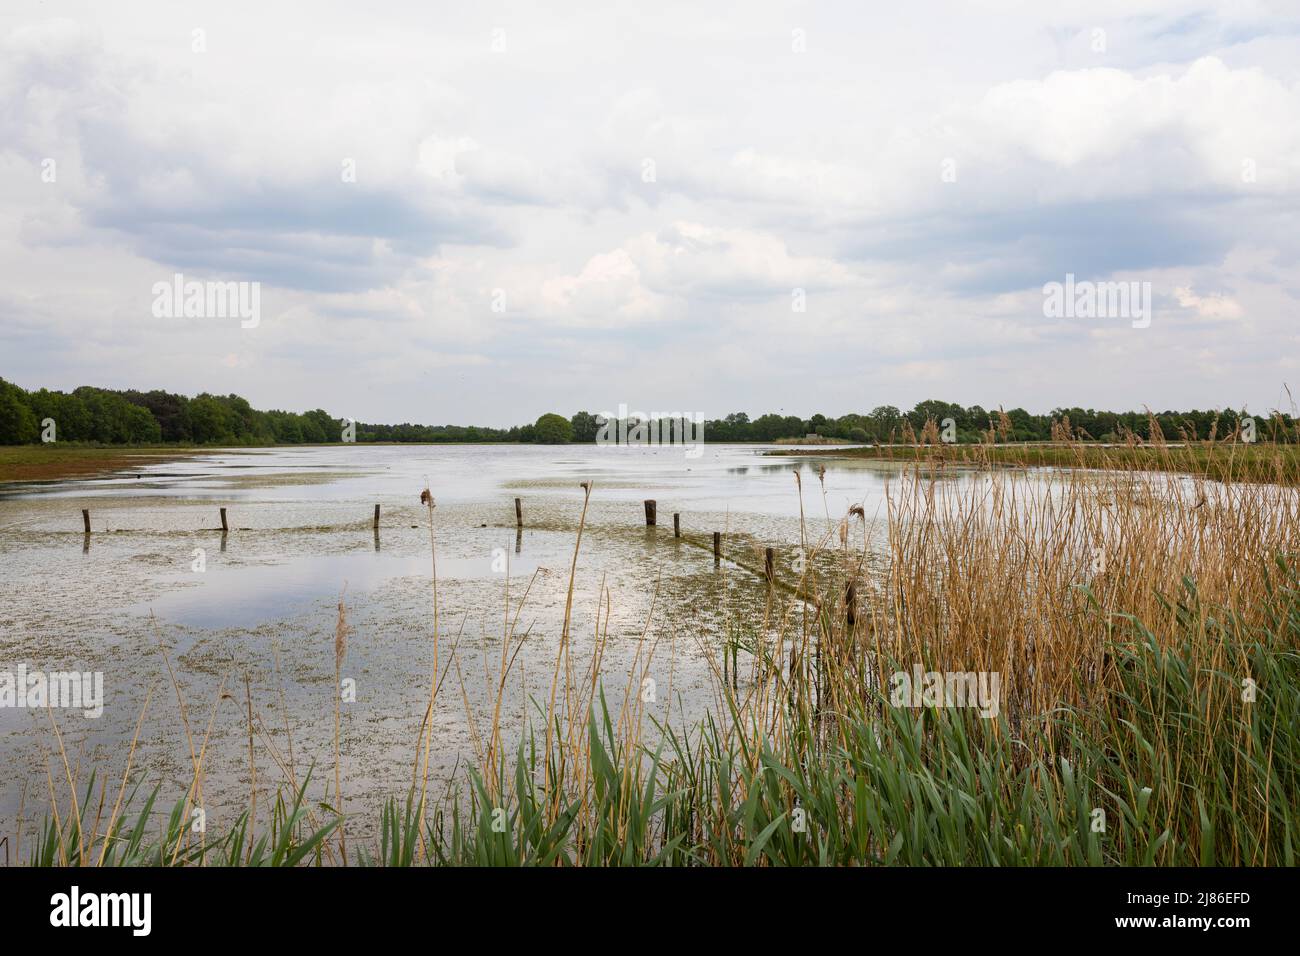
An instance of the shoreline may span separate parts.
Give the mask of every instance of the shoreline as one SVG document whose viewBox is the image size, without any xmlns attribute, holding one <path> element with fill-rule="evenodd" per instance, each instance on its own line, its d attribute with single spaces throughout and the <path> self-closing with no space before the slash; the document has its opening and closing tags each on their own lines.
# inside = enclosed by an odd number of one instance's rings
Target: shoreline
<svg viewBox="0 0 1300 956">
<path fill-rule="evenodd" d="M 97 477 L 128 470 L 133 466 L 145 466 L 210 453 L 215 450 L 191 446 L 56 446 L 16 445 L 0 447 L 0 485 L 20 483 Z"/>
<path fill-rule="evenodd" d="M 828 448 L 777 449 L 763 454 L 774 457 L 827 457 L 944 465 L 1072 468 L 1119 471 L 1153 471 L 1185 474 L 1214 480 L 1263 482 L 1292 486 L 1300 486 L 1300 445 L 1170 443 L 1163 446 L 1085 445 L 1074 443 L 1010 443 L 993 445 L 976 444 L 934 445 L 886 445 Z"/>
</svg>

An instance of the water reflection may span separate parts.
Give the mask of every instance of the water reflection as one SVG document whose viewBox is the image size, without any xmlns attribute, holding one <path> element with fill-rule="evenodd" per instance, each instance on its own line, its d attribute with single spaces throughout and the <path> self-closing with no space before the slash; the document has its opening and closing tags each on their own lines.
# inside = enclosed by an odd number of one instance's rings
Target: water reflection
<svg viewBox="0 0 1300 956">
<path fill-rule="evenodd" d="M 131 607 L 135 613 L 156 614 L 158 618 L 185 626 L 204 628 L 251 627 L 285 619 L 332 601 L 344 583 L 355 600 L 368 600 L 388 582 L 402 578 L 431 579 L 431 562 L 428 554 L 396 554 L 375 548 L 335 554 L 298 554 L 290 560 L 267 563 L 231 565 L 208 561 L 203 572 L 165 577 L 159 582 L 170 588 L 157 597 Z M 504 580 L 507 567 L 500 548 L 477 556 L 437 556 L 437 573 L 440 581 Z M 511 578 L 530 575 L 539 567 L 535 559 L 521 555 L 507 563 Z M 226 551 L 223 535 L 222 554 Z"/>
</svg>

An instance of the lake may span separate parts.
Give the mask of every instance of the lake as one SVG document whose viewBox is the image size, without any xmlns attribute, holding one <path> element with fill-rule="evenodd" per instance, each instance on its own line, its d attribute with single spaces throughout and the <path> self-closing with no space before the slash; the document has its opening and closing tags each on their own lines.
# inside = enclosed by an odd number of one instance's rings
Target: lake
<svg viewBox="0 0 1300 956">
<path fill-rule="evenodd" d="M 884 495 L 902 466 L 866 460 L 763 456 L 763 447 L 710 445 L 695 459 L 672 447 L 525 446 L 347 446 L 222 450 L 105 478 L 7 486 L 0 494 L 0 572 L 6 596 L 0 614 L 0 670 L 102 672 L 105 709 L 97 719 L 69 709 L 52 711 L 81 782 L 95 766 L 115 793 L 145 697 L 151 694 L 133 761 L 133 776 L 165 788 L 159 804 L 169 807 L 191 779 L 190 747 L 162 649 L 174 669 L 197 748 L 211 720 L 204 789 L 209 824 L 224 832 L 226 807 L 245 807 L 251 781 L 247 748 L 249 706 L 258 740 L 257 785 L 263 793 L 284 778 L 291 744 L 296 777 L 314 762 L 318 782 L 333 775 L 334 628 L 341 598 L 351 628 L 342 676 L 355 684 L 355 700 L 342 707 L 343 790 L 361 833 L 383 799 L 407 791 L 433 664 L 433 569 L 428 512 L 418 499 L 426 486 L 433 496 L 443 687 L 435 713 L 432 773 L 444 783 L 475 758 L 475 744 L 494 702 L 502 638 L 512 618 L 522 645 L 504 693 L 506 724 L 517 739 L 549 686 L 564 616 L 585 480 L 594 483 L 573 585 L 572 644 L 579 661 L 594 648 L 597 627 L 607 640 L 598 671 L 610 701 L 622 700 L 639 653 L 653 658 L 656 718 L 693 721 L 715 704 L 709 647 L 751 621 L 764 599 L 763 548 L 776 548 L 778 577 L 792 579 L 802 528 L 810 543 L 828 534 L 852 504 L 864 507 L 870 537 L 883 533 Z M 48 810 L 46 770 L 63 772 L 47 710 L 0 708 L 0 834 Z M 642 501 L 657 501 L 658 525 L 646 528 Z M 723 532 L 725 561 L 714 565 L 712 532 Z M 93 534 L 83 535 L 81 509 L 90 509 Z M 514 498 L 522 499 L 524 527 L 516 529 Z M 955 472 L 954 482 L 981 480 L 974 472 Z M 381 505 L 380 530 L 372 530 L 373 505 Z M 681 515 L 682 538 L 673 535 L 673 513 Z M 221 507 L 227 508 L 229 533 L 220 531 Z"/>
</svg>

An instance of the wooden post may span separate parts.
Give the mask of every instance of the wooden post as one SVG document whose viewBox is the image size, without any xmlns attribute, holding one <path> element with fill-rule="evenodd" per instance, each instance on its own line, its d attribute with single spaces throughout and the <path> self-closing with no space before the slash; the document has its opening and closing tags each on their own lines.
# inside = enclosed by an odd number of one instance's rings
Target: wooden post
<svg viewBox="0 0 1300 956">
<path fill-rule="evenodd" d="M 227 513 L 227 509 L 224 507 L 220 508 L 221 529 L 224 533 L 228 532 Z"/>
<path fill-rule="evenodd" d="M 522 528 L 523 524 L 521 498 L 517 497 L 514 500 L 515 506 L 517 527 Z"/>
<path fill-rule="evenodd" d="M 374 507 L 373 524 L 373 529 L 378 530 L 380 525 L 380 520 L 381 506 L 377 502 Z"/>
<path fill-rule="evenodd" d="M 674 538 L 681 538 L 680 525 L 680 513 L 674 513 L 673 517 L 674 527 Z"/>
<path fill-rule="evenodd" d="M 91 524 L 89 510 L 84 508 L 82 511 L 84 530 L 85 534 L 91 534 Z"/>
<path fill-rule="evenodd" d="M 721 557 L 721 533 L 715 531 L 713 534 L 713 552 L 715 560 L 715 564 L 719 562 Z"/>
<path fill-rule="evenodd" d="M 644 502 L 646 526 L 656 526 L 656 500 L 648 499 Z"/>
<path fill-rule="evenodd" d="M 774 579 L 774 548 L 768 547 L 765 551 L 765 576 L 769 585 L 773 583 Z"/>
</svg>

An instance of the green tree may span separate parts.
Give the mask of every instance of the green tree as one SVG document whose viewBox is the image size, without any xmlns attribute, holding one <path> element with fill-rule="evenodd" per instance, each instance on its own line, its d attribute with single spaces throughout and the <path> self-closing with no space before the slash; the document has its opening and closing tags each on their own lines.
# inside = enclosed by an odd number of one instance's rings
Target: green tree
<svg viewBox="0 0 1300 956">
<path fill-rule="evenodd" d="M 540 416 L 534 427 L 535 440 L 540 443 L 549 444 L 559 444 L 572 442 L 574 432 L 572 424 L 560 414 L 548 413 Z"/>
<path fill-rule="evenodd" d="M 60 393 L 54 393 L 56 397 L 56 408 L 52 416 L 56 423 L 56 438 L 61 441 L 83 441 L 90 438 L 91 430 L 91 421 L 90 414 L 84 403 L 78 396 Z"/>
<path fill-rule="evenodd" d="M 586 411 L 580 411 L 571 418 L 572 432 L 572 438 L 573 442 L 586 443 L 595 442 L 599 429 L 596 416 Z"/>
<path fill-rule="evenodd" d="M 770 442 L 782 437 L 791 437 L 799 433 L 799 428 L 794 432 L 787 432 L 785 419 L 773 413 L 768 413 L 753 421 L 750 430 L 753 439 L 762 442 Z"/>
<path fill-rule="evenodd" d="M 876 441 L 889 442 L 892 434 L 901 424 L 902 414 L 898 407 L 886 405 L 873 409 L 869 416 L 873 423 Z"/>
<path fill-rule="evenodd" d="M 161 428 L 157 420 L 148 409 L 140 405 L 128 404 L 124 410 L 124 425 L 128 441 L 132 443 L 156 443 L 161 441 L 162 437 Z"/>
<path fill-rule="evenodd" d="M 34 414 L 21 399 L 24 394 L 21 390 L 0 381 L 0 444 L 18 444 L 34 442 L 39 438 L 38 422 Z"/>
<path fill-rule="evenodd" d="M 212 396 L 205 393 L 192 400 L 189 407 L 191 430 L 194 441 L 199 444 L 222 443 L 231 441 L 232 435 L 226 424 L 227 410 L 221 402 Z"/>
<path fill-rule="evenodd" d="M 303 414 L 305 421 L 302 426 L 305 441 L 316 443 L 336 443 L 342 441 L 342 431 L 347 421 L 340 419 L 336 419 L 324 410 L 317 408 Z"/>
</svg>

